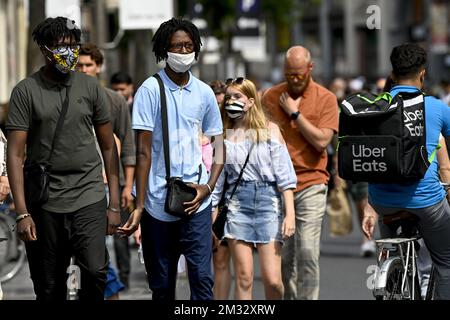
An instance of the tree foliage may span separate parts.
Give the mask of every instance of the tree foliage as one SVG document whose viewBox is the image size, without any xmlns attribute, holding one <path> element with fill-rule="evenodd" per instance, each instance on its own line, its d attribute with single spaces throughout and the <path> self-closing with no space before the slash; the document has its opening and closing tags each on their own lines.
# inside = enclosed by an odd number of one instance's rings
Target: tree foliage
<svg viewBox="0 0 450 320">
<path fill-rule="evenodd" d="M 209 0 L 201 0 L 197 2 L 202 3 L 203 7 L 204 16 L 207 21 L 209 28 L 211 34 L 219 38 L 226 38 L 233 29 L 234 27 L 235 16 L 235 12 L 236 0 L 223 0 L 219 1 Z"/>
<path fill-rule="evenodd" d="M 227 39 L 231 38 L 235 29 L 235 23 L 237 19 L 237 10 L 238 0 L 193 0 L 187 1 L 183 0 L 178 2 L 178 10 L 179 14 L 185 16 L 189 15 L 190 7 L 197 3 L 203 5 L 203 18 L 207 21 L 209 34 L 221 39 Z M 262 17 L 267 21 L 272 22 L 277 30 L 285 30 L 289 33 L 289 28 L 294 21 L 301 19 L 303 12 L 312 6 L 320 4 L 321 0 L 260 0 Z"/>
</svg>

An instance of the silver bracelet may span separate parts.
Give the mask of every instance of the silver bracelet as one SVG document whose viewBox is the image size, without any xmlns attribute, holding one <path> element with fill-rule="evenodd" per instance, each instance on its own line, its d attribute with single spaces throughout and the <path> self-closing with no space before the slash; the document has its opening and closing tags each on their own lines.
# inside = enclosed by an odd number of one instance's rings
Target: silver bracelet
<svg viewBox="0 0 450 320">
<path fill-rule="evenodd" d="M 16 222 L 19 222 L 24 219 L 31 216 L 31 214 L 27 213 L 23 213 L 25 214 L 21 214 L 16 217 Z"/>
<path fill-rule="evenodd" d="M 118 213 L 120 212 L 120 209 L 112 208 L 113 207 L 108 207 L 108 211 L 109 210 L 113 212 Z"/>
<path fill-rule="evenodd" d="M 207 186 L 209 190 L 209 194 L 213 193 L 212 192 L 212 190 L 209 184 L 207 182 L 206 185 Z"/>
</svg>

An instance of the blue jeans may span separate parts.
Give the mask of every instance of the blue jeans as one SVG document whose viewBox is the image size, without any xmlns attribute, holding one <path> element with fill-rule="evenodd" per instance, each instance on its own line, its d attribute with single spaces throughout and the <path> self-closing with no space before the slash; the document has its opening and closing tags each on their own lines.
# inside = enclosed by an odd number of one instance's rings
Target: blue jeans
<svg viewBox="0 0 450 320">
<path fill-rule="evenodd" d="M 247 181 L 242 181 L 238 187 L 235 194 L 229 202 L 228 207 L 227 222 L 225 226 L 225 239 L 234 239 L 243 241 L 249 243 L 267 243 L 275 241 L 283 242 L 281 233 L 281 229 L 284 216 L 282 209 L 281 196 L 278 190 L 275 182 Z M 229 200 L 232 188 L 228 189 L 226 196 Z"/>
<path fill-rule="evenodd" d="M 151 299 L 161 301 L 171 301 L 175 299 L 178 260 L 182 253 L 186 258 L 188 275 L 191 294 L 191 300 L 213 300 L 212 253 L 211 204 L 208 207 L 187 219 L 173 222 L 163 222 L 152 217 L 148 212 L 144 211 L 141 220 L 141 227 L 142 245 L 145 267 L 148 277 L 149 286 L 153 294 Z"/>
</svg>

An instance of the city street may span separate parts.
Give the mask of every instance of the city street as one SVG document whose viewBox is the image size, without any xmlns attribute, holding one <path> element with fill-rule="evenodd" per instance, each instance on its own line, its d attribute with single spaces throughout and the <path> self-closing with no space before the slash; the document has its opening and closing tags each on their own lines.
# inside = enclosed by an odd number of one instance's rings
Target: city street
<svg viewBox="0 0 450 320">
<path fill-rule="evenodd" d="M 22 239 L 40 241 L 27 245 L 39 299 L 65 298 L 67 284 L 67 300 L 96 299 L 89 287 L 97 284 L 97 301 L 117 318 L 123 309 L 127 317 L 140 315 L 132 305 L 144 305 L 146 314 L 162 319 L 158 311 L 184 320 L 211 315 L 247 316 L 242 307 L 284 306 L 272 314 L 278 320 L 307 314 L 302 305 L 313 304 L 314 313 L 344 311 L 343 303 L 375 303 L 374 291 L 378 300 L 414 300 L 427 288 L 426 300 L 449 300 L 450 246 L 449 191 L 450 173 L 450 0 L 319 0 L 166 0 L 0 0 L 0 282 L 0 304 L 36 313 L 34 289 Z M 264 246 L 259 257 L 256 248 L 233 245 L 238 282 L 230 260 L 232 280 L 228 301 L 191 301 L 190 274 L 194 299 L 211 298 L 210 263 L 210 214 L 191 216 L 205 208 L 208 199 L 219 195 L 228 208 L 229 233 L 235 238 L 262 243 L 270 239 L 280 239 L 279 220 L 283 219 L 282 234 L 292 236 L 297 222 L 298 243 L 283 248 L 300 261 L 297 270 L 302 290 L 297 297 L 319 300 L 321 307 L 314 301 L 265 301 L 266 294 L 271 299 L 281 298 L 279 246 Z M 151 252 L 153 300 L 139 246 L 130 236 L 131 272 L 124 280 L 128 288 L 114 294 L 111 268 L 129 259 L 115 254 L 112 232 L 124 235 L 136 228 L 143 207 L 154 216 L 142 224 Z M 357 210 L 364 216 L 364 228 L 379 240 L 378 219 L 384 220 L 383 235 L 398 238 L 380 240 L 378 256 L 373 242 L 364 241 Z M 178 271 L 176 285 L 174 277 L 178 246 L 190 257 L 189 271 Z M 103 301 L 103 272 L 108 262 L 110 284 L 104 293 L 120 303 Z M 167 287 L 164 273 L 170 273 L 171 302 L 158 286 Z M 319 216 L 324 212 L 327 183 L 329 189 L 327 209 L 321 227 Z M 62 314 L 49 307 L 44 314 L 76 315 L 67 309 Z M 86 315 L 78 300 L 67 304 Z M 131 212 L 125 224 L 121 205 Z M 253 248 L 253 271 L 247 272 Z M 182 217 L 179 223 L 168 224 L 175 216 Z M 107 207 L 103 198 L 107 187 Z M 235 301 L 235 297 L 255 300 Z"/>
<path fill-rule="evenodd" d="M 328 224 L 326 218 L 323 225 L 321 259 L 321 281 L 320 300 L 369 300 L 373 299 L 372 295 L 366 284 L 370 274 L 366 273 L 367 267 L 375 262 L 375 258 L 361 258 L 359 254 L 361 237 L 361 232 L 354 216 L 353 230 L 351 234 L 345 237 L 330 237 L 328 233 Z M 147 286 L 144 268 L 137 258 L 137 248 L 132 249 L 132 271 L 129 290 L 120 294 L 122 300 L 145 300 L 151 298 L 151 292 Z M 34 299 L 31 280 L 29 279 L 28 266 L 26 265 L 19 274 L 9 282 L 2 284 L 6 300 L 29 300 Z M 185 274 L 180 274 L 177 289 L 177 297 L 181 300 L 189 300 L 189 286 Z M 259 271 L 258 264 L 255 271 L 254 299 L 264 300 L 264 290 Z M 255 254 L 255 262 L 259 258 Z M 111 250 L 111 256 L 113 256 L 113 250 Z"/>
</svg>

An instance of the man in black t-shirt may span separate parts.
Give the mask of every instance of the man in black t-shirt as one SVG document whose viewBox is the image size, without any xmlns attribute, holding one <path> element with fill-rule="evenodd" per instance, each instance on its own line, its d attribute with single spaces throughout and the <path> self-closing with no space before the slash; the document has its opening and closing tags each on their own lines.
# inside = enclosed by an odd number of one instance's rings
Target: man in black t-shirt
<svg viewBox="0 0 450 320">
<path fill-rule="evenodd" d="M 66 271 L 73 254 L 81 272 L 81 285 L 78 295 L 80 299 L 103 300 L 108 258 L 106 252 L 104 236 L 115 232 L 120 223 L 119 208 L 118 157 L 115 145 L 104 91 L 99 85 L 96 79 L 73 71 L 77 63 L 81 31 L 66 17 L 44 19 L 33 31 L 33 38 L 39 46 L 47 64 L 37 72 L 17 84 L 11 95 L 6 126 L 8 133 L 7 169 L 17 214 L 17 228 L 20 238 L 25 241 L 30 269 L 37 300 L 62 300 L 66 298 Z M 22 166 L 26 146 L 26 163 L 51 164 L 48 202 L 36 206 L 25 202 L 24 186 L 28 181 L 24 181 Z M 94 128 L 101 149 L 108 181 L 110 201 L 107 209 L 102 173 L 102 162 L 96 150 L 95 139 L 92 128 Z M 51 153 L 56 126 L 67 94 L 69 103 L 62 127 Z"/>
</svg>

